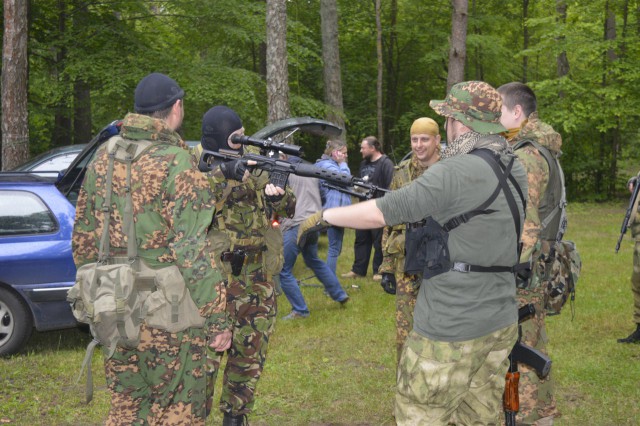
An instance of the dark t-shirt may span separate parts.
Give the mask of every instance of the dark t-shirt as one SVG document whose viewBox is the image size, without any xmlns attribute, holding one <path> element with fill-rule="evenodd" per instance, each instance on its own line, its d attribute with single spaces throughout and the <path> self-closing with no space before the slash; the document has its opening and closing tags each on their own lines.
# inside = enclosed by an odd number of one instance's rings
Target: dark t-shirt
<svg viewBox="0 0 640 426">
<path fill-rule="evenodd" d="M 360 167 L 360 177 L 364 179 L 366 176 L 367 182 L 380 188 L 388 189 L 389 188 L 393 178 L 394 166 L 393 162 L 384 154 L 377 160 L 372 162 L 368 160 L 362 160 Z"/>
</svg>

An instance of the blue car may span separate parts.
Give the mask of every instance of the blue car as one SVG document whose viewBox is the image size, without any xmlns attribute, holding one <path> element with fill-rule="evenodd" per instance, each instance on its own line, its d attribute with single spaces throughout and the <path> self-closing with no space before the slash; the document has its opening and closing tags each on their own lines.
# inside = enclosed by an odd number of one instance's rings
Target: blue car
<svg viewBox="0 0 640 426">
<path fill-rule="evenodd" d="M 0 172 L 0 356 L 20 352 L 34 330 L 44 331 L 75 327 L 77 323 L 66 300 L 67 291 L 74 284 L 76 272 L 71 250 L 71 238 L 75 213 L 75 205 L 87 165 L 102 142 L 119 132 L 119 123 L 114 122 L 102 130 L 82 151 L 57 179 L 28 172 Z M 341 129 L 326 121 L 306 117 L 286 119 L 272 124 L 253 134 L 253 138 L 266 139 L 285 132 L 291 134 L 297 130 L 326 137 L 340 135 Z"/>
</svg>

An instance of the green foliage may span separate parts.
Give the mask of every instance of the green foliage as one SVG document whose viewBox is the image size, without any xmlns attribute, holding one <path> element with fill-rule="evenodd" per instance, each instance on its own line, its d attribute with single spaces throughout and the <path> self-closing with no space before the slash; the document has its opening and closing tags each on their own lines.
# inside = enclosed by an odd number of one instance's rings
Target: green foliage
<svg viewBox="0 0 640 426">
<path fill-rule="evenodd" d="M 54 127 L 64 119 L 73 120 L 74 82 L 86 82 L 91 88 L 92 127 L 96 131 L 133 108 L 133 91 L 140 78 L 151 71 L 165 72 L 175 78 L 187 91 L 184 133 L 187 139 L 198 139 L 202 114 L 214 104 L 226 104 L 239 112 L 249 133 L 266 125 L 267 109 L 265 77 L 265 2 L 253 0 L 195 0 L 187 2 L 127 1 L 94 2 L 42 0 L 31 3 L 29 42 L 29 101 L 31 148 L 33 155 L 49 148 L 64 130 Z M 521 2 L 489 1 L 469 1 L 466 79 L 484 79 L 495 86 L 524 79 L 523 61 L 527 59 L 526 78 L 538 95 L 540 116 L 564 135 L 563 159 L 571 199 L 606 199 L 616 195 L 621 173 L 626 176 L 635 172 L 633 162 L 640 150 L 637 124 L 640 112 L 640 53 L 638 1 L 611 1 L 567 2 L 567 21 L 561 20 L 556 11 L 556 0 L 530 0 L 525 21 Z M 390 155 L 400 158 L 408 149 L 408 129 L 414 118 L 429 116 L 443 122 L 428 106 L 429 100 L 445 97 L 452 9 L 450 1 L 396 0 L 382 2 L 383 94 L 384 139 Z M 376 93 L 377 63 L 374 1 L 338 0 L 340 49 L 344 111 L 349 147 L 355 150 L 363 136 L 377 134 Z M 287 2 L 288 26 L 287 40 L 292 114 L 326 117 L 329 111 L 324 103 L 319 4 L 318 0 L 291 0 Z M 604 21 L 607 4 L 615 15 L 615 38 L 605 40 Z M 570 68 L 567 76 L 558 76 L 556 57 L 565 52 Z M 524 48 L 524 28 L 529 34 L 528 48 Z M 357 167 L 358 155 L 351 157 L 351 168 Z M 70 133 L 68 142 L 84 142 Z M 392 4 L 397 4 L 397 16 L 392 20 Z"/>
</svg>

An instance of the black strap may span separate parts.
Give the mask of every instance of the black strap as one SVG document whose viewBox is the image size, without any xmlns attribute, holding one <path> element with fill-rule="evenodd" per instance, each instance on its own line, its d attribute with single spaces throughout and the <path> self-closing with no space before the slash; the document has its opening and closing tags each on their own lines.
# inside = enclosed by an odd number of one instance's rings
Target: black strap
<svg viewBox="0 0 640 426">
<path fill-rule="evenodd" d="M 498 164 L 504 165 L 496 158 L 496 154 L 486 149 L 478 149 L 471 152 L 471 154 L 478 156 L 487 162 L 494 172 L 498 179 L 499 185 L 504 194 L 513 217 L 517 238 L 518 255 L 520 255 L 521 223 L 520 215 L 517 206 L 514 195 L 508 185 L 506 177 L 511 176 L 511 169 L 515 161 L 515 157 L 511 157 L 510 161 L 503 171 Z M 524 200 L 522 191 L 514 178 L 512 181 L 511 181 L 522 200 Z M 523 204 L 523 208 L 527 204 Z"/>
</svg>

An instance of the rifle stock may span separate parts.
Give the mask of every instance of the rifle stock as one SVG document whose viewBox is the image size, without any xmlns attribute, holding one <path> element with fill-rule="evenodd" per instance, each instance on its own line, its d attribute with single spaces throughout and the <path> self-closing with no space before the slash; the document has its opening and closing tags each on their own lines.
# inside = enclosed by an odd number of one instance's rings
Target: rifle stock
<svg viewBox="0 0 640 426">
<path fill-rule="evenodd" d="M 632 214 L 633 214 L 633 208 L 636 202 L 640 188 L 636 179 L 634 185 L 634 189 L 631 196 L 628 208 L 627 209 L 621 227 L 621 232 L 616 245 L 615 249 L 615 253 L 618 253 L 623 237 L 627 230 L 629 226 L 629 222 Z"/>
<path fill-rule="evenodd" d="M 540 378 L 544 378 L 549 374 L 552 364 L 551 359 L 543 353 L 527 345 L 521 343 L 521 332 L 519 328 L 518 333 L 518 340 L 509 355 L 509 368 L 505 379 L 506 381 L 503 399 L 503 407 L 505 415 L 505 422 L 506 426 L 516 426 L 516 415 L 519 410 L 519 405 L 518 384 L 520 375 L 518 369 L 518 363 L 522 363 L 532 367 Z M 518 323 L 525 321 L 535 315 L 535 308 L 533 304 L 528 304 L 519 308 L 518 315 Z"/>
</svg>

